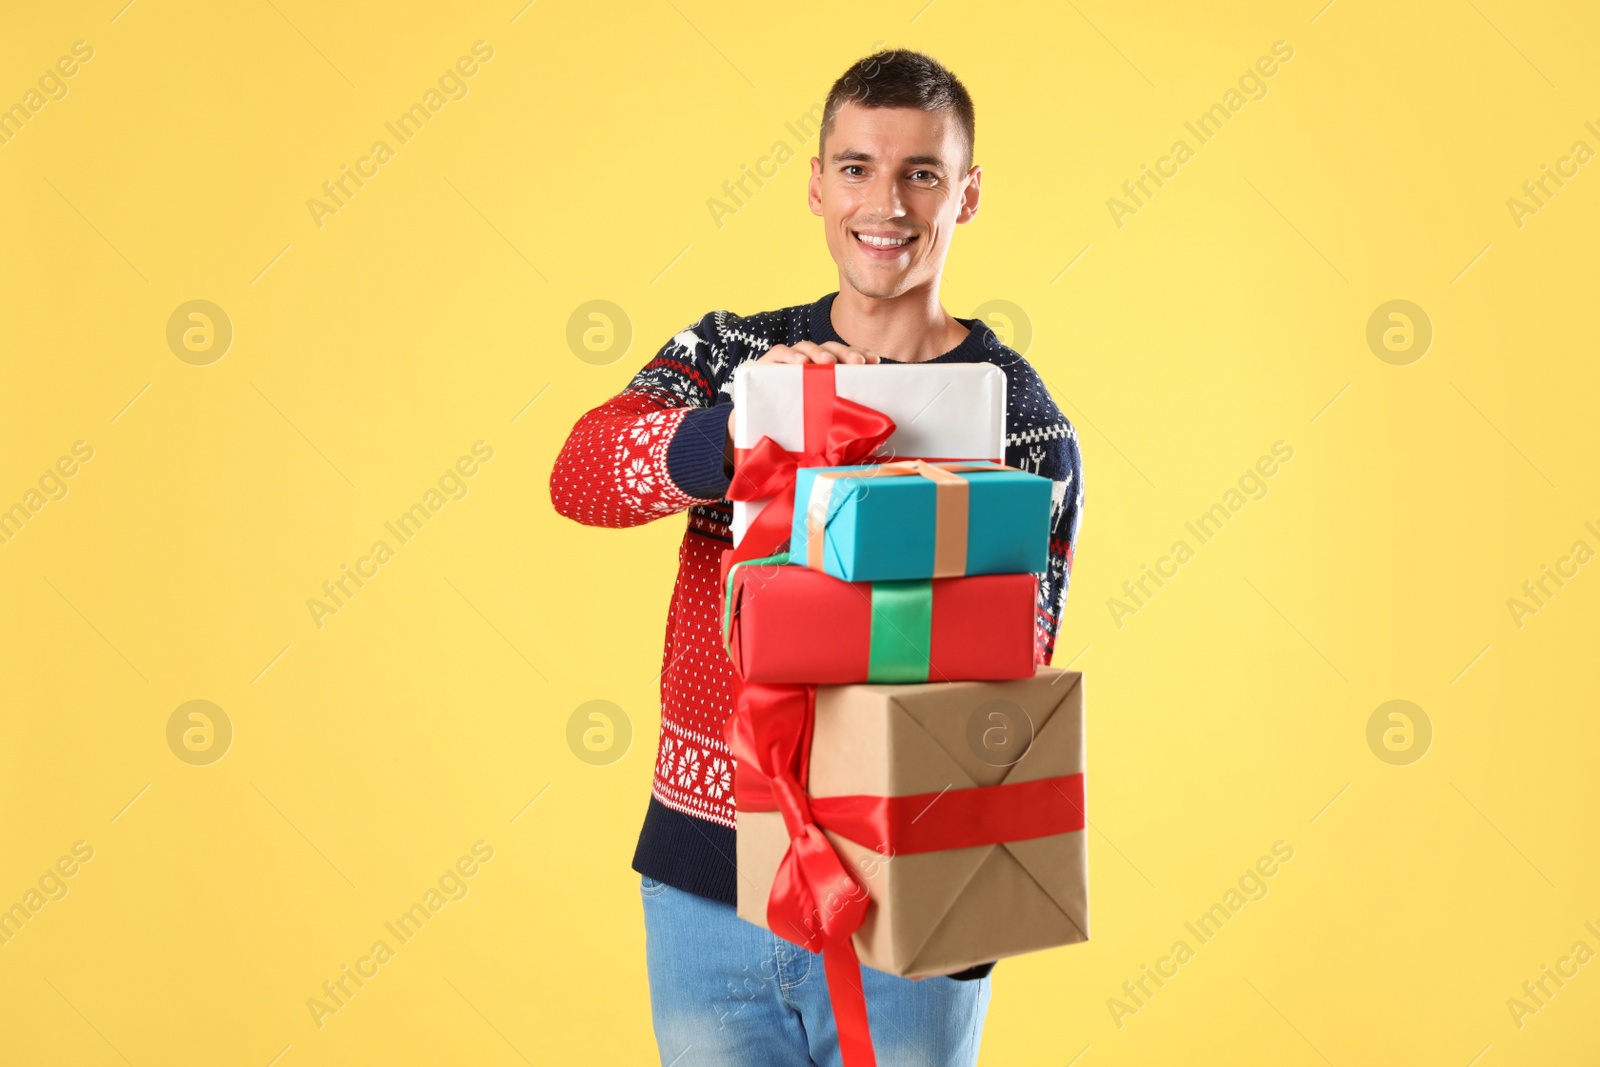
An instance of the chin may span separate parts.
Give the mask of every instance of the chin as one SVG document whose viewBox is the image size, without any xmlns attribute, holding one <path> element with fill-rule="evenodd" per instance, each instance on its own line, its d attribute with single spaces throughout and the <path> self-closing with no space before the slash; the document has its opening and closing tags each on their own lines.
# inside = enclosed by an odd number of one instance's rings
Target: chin
<svg viewBox="0 0 1600 1067">
<path fill-rule="evenodd" d="M 887 276 L 872 270 L 863 271 L 849 264 L 844 271 L 845 278 L 853 288 L 863 296 L 876 299 L 889 299 L 900 295 L 910 288 L 910 280 L 907 274 L 903 273 Z"/>
</svg>

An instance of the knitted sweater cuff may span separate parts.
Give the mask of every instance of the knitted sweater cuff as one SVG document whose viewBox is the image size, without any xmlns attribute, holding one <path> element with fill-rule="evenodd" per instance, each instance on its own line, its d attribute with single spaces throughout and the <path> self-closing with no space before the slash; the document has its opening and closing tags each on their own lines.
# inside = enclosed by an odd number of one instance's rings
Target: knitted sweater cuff
<svg viewBox="0 0 1600 1067">
<path fill-rule="evenodd" d="M 682 492 L 699 500 L 722 500 L 729 487 L 729 478 L 724 466 L 724 450 L 727 437 L 727 425 L 733 406 L 730 401 L 708 408 L 694 408 L 682 419 L 668 447 L 666 460 L 669 476 Z"/>
</svg>

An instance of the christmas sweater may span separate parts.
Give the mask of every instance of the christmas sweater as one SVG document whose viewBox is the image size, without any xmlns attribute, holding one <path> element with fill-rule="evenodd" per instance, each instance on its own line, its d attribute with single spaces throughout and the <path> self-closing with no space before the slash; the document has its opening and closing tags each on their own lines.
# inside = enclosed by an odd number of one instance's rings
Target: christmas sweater
<svg viewBox="0 0 1600 1067">
<path fill-rule="evenodd" d="M 559 514 L 588 525 L 626 528 L 687 511 L 687 527 L 678 551 L 678 576 L 669 603 L 661 670 L 661 718 L 652 790 L 633 863 L 634 870 L 673 886 L 732 904 L 736 898 L 732 757 L 722 735 L 723 723 L 732 712 L 731 666 L 720 636 L 720 554 L 731 546 L 729 476 L 724 459 L 734 371 L 742 364 L 757 359 L 774 345 L 801 341 L 850 343 L 835 333 L 830 314 L 835 292 L 813 303 L 747 316 L 715 310 L 674 335 L 618 394 L 578 418 L 554 464 L 550 478 L 551 499 Z M 1049 567 L 1041 576 L 1035 614 L 1036 660 L 1050 664 L 1063 612 L 1083 505 L 1081 458 L 1076 430 L 1053 401 L 1037 371 L 980 320 L 958 319 L 970 332 L 961 344 L 928 363 L 991 362 L 1007 374 L 1005 463 L 1053 480 Z"/>
</svg>

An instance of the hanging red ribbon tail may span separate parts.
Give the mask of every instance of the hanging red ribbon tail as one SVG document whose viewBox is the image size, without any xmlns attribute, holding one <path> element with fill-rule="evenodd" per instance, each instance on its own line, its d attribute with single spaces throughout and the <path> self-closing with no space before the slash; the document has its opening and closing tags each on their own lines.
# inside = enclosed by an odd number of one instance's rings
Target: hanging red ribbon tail
<svg viewBox="0 0 1600 1067">
<path fill-rule="evenodd" d="M 868 462 L 879 447 L 896 429 L 894 421 L 882 412 L 836 395 L 833 364 L 804 364 L 804 443 L 800 453 L 786 451 L 765 435 L 750 450 L 740 450 L 727 494 L 729 500 L 746 501 L 770 500 L 752 522 L 733 551 L 730 563 L 774 554 L 789 537 L 793 520 L 795 471 L 800 466 L 844 466 Z"/>
<path fill-rule="evenodd" d="M 852 942 L 848 939 L 825 946 L 823 955 L 830 1000 L 839 1037 L 842 1062 L 847 1067 L 875 1067 L 876 1061 L 871 1039 L 867 1008 L 862 981 L 862 969 Z"/>
<path fill-rule="evenodd" d="M 815 822 L 806 790 L 815 702 L 815 686 L 752 684 L 735 679 L 735 713 L 725 722 L 724 733 L 735 760 L 736 787 L 741 803 L 750 810 L 779 810 L 791 840 L 775 876 L 768 900 L 768 927 L 791 942 L 823 955 L 829 993 L 845 1067 L 875 1067 L 860 965 L 851 938 L 864 921 L 870 898 Z"/>
</svg>

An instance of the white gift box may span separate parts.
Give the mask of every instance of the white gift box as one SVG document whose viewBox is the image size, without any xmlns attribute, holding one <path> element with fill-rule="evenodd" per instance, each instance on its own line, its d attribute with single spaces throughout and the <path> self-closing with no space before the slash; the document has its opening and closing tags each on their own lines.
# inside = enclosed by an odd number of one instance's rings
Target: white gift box
<svg viewBox="0 0 1600 1067">
<path fill-rule="evenodd" d="M 880 411 L 893 420 L 897 428 L 873 457 L 878 461 L 913 458 L 1004 462 L 1006 374 L 992 363 L 959 364 L 843 364 L 833 367 L 836 395 Z M 735 369 L 732 391 L 736 413 L 734 441 L 735 449 L 752 449 L 762 437 L 770 437 L 787 452 L 804 450 L 803 365 L 747 363 Z M 733 501 L 732 536 L 735 546 L 768 501 Z"/>
</svg>

